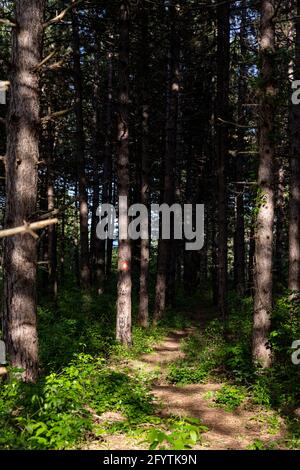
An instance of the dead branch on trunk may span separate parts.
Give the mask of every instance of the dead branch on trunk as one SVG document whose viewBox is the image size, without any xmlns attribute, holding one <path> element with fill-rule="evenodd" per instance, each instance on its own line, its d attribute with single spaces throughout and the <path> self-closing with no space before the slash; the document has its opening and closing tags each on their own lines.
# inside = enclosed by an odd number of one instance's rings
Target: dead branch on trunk
<svg viewBox="0 0 300 470">
<path fill-rule="evenodd" d="M 70 108 L 52 113 L 41 118 L 41 123 L 43 124 L 48 122 L 49 121 L 63 117 L 68 114 L 74 111 L 74 107 Z"/>
<path fill-rule="evenodd" d="M 24 225 L 18 227 L 7 229 L 1 230 L 0 233 L 0 238 L 2 238 L 17 235 L 15 234 L 29 233 L 35 238 L 39 237 L 38 236 L 35 232 L 35 230 L 38 230 L 46 227 L 50 225 L 57 224 L 59 219 L 55 218 L 54 219 L 42 220 L 37 222 L 29 223 L 25 221 L 24 220 Z"/>
<path fill-rule="evenodd" d="M 54 24 L 58 23 L 64 19 L 64 18 L 70 10 L 74 8 L 81 3 L 82 3 L 83 0 L 80 0 L 73 2 L 67 7 L 63 10 L 57 15 L 56 16 L 45 23 L 44 24 L 44 28 L 46 28 L 51 25 Z"/>
<path fill-rule="evenodd" d="M 16 23 L 14 21 L 7 18 L 0 18 L 0 24 L 5 25 L 5 26 L 16 27 Z"/>
</svg>

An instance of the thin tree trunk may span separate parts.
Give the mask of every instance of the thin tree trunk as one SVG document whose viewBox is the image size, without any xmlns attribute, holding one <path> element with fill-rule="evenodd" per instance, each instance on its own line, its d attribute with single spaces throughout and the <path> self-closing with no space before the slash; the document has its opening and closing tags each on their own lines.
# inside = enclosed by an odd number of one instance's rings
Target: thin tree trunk
<svg viewBox="0 0 300 470">
<path fill-rule="evenodd" d="M 199 174 L 199 163 L 195 155 L 195 150 L 190 146 L 188 153 L 187 159 L 185 196 L 185 204 L 194 204 L 196 199 L 195 194 L 196 189 L 200 179 Z M 188 251 L 184 249 L 184 264 L 183 283 L 184 291 L 187 296 L 191 296 L 194 292 L 196 287 L 198 270 L 197 261 L 199 261 L 198 253 L 194 251 Z"/>
<path fill-rule="evenodd" d="M 292 105 L 291 110 L 291 141 L 290 174 L 290 188 L 289 211 L 289 272 L 288 287 L 292 294 L 300 293 L 300 131 L 299 127 L 300 119 L 300 105 Z M 300 0 L 297 0 L 297 17 L 295 18 L 296 24 L 295 64 L 294 69 L 294 80 L 300 80 Z"/>
<path fill-rule="evenodd" d="M 248 270 L 248 291 L 249 293 L 253 298 L 254 294 L 254 267 L 255 245 L 255 217 L 252 213 L 250 224 L 249 246 Z"/>
<path fill-rule="evenodd" d="M 218 182 L 218 307 L 220 316 L 225 323 L 227 319 L 227 277 L 228 263 L 227 240 L 228 236 L 227 231 L 228 222 L 227 217 L 227 172 L 228 150 L 228 126 L 226 123 L 228 119 L 229 93 L 229 77 L 230 55 L 230 6 L 229 2 L 220 2 L 217 7 L 218 30 L 217 47 L 217 73 L 218 77 L 217 90 L 217 116 L 218 120 L 217 125 L 217 160 Z"/>
<path fill-rule="evenodd" d="M 107 92 L 106 115 L 106 131 L 105 142 L 104 157 L 103 176 L 103 180 L 102 203 L 112 203 L 112 180 L 113 158 L 113 143 L 112 139 L 113 123 L 113 54 L 110 49 L 107 54 Z M 108 238 L 104 247 L 104 258 L 106 250 L 105 269 L 105 273 L 107 279 L 109 277 L 111 265 L 112 245 L 112 240 Z"/>
<path fill-rule="evenodd" d="M 116 335 L 117 341 L 126 346 L 130 346 L 132 342 L 131 331 L 131 289 L 132 285 L 131 276 L 131 243 L 128 237 L 128 228 L 129 222 L 127 209 L 125 199 L 128 205 L 130 184 L 129 169 L 129 62 L 129 3 L 126 1 L 122 1 L 120 7 L 120 36 L 119 59 L 119 99 L 118 122 L 118 183 L 119 203 L 119 238 L 118 257 L 117 316 Z"/>
<path fill-rule="evenodd" d="M 179 82 L 179 53 L 178 32 L 176 26 L 176 8 L 172 1 L 169 7 L 169 18 L 171 31 L 170 38 L 170 55 L 168 88 L 166 134 L 166 146 L 164 166 L 164 202 L 170 206 L 173 204 L 175 196 L 175 172 L 176 152 L 177 130 L 178 106 Z M 166 297 L 167 281 L 168 265 L 170 257 L 170 240 L 166 240 L 160 239 L 158 246 L 157 277 L 156 282 L 155 307 L 153 320 L 155 325 L 162 317 L 166 307 Z"/>
<path fill-rule="evenodd" d="M 87 186 L 85 168 L 85 139 L 83 119 L 83 93 L 81 67 L 80 57 L 81 59 L 78 18 L 75 6 L 72 10 L 72 23 L 73 45 L 74 84 L 75 90 L 75 104 L 76 126 L 76 156 L 78 176 L 79 203 L 80 221 L 80 280 L 81 284 L 84 288 L 88 288 L 90 284 L 89 242 L 88 221 L 88 207 Z"/>
<path fill-rule="evenodd" d="M 57 234 L 55 225 L 50 225 L 48 228 L 48 274 L 49 280 L 48 288 L 50 293 L 56 297 L 57 293 Z M 47 193 L 48 213 L 52 212 L 55 208 L 54 175 L 54 170 L 53 166 L 55 130 L 52 123 L 50 123 L 48 131 L 48 140 L 49 146 L 47 157 Z"/>
<path fill-rule="evenodd" d="M 74 256 L 74 260 L 75 276 L 77 287 L 80 288 L 81 284 L 80 258 L 80 250 L 79 246 L 80 232 L 80 222 L 78 228 L 77 221 L 77 214 L 79 209 L 80 211 L 80 203 L 78 197 L 78 185 L 76 182 L 75 187 L 75 213 L 76 221 L 74 221 L 73 236 L 74 252 L 73 250 Z"/>
<path fill-rule="evenodd" d="M 254 306 L 253 345 L 252 353 L 254 361 L 258 361 L 264 369 L 269 367 L 272 361 L 271 350 L 268 341 L 268 334 L 271 326 L 272 296 L 273 278 L 272 280 L 273 254 L 274 197 L 274 177 L 273 173 L 274 159 L 274 144 L 273 140 L 276 90 L 274 80 L 275 27 L 274 22 L 274 15 L 275 11 L 274 0 L 262 0 L 261 13 L 261 27 L 260 50 L 262 69 L 262 84 L 260 100 L 260 139 L 259 146 L 260 154 L 258 180 L 259 189 L 258 196 L 258 211 L 256 225 L 255 262 L 254 283 L 255 287 Z"/>
<path fill-rule="evenodd" d="M 113 246 L 113 242 L 112 238 L 107 240 L 106 259 L 106 276 L 107 280 L 111 277 L 112 264 Z M 116 203 L 116 180 L 115 171 L 112 170 L 111 177 L 111 181 L 110 192 L 111 190 L 110 200 L 113 206 L 115 207 Z"/>
<path fill-rule="evenodd" d="M 276 210 L 276 234 L 275 257 L 275 272 L 276 280 L 284 284 L 284 268 L 285 246 L 285 227 L 286 223 L 285 192 L 285 171 L 282 164 L 282 160 L 283 156 L 279 156 L 278 161 L 279 168 L 277 172 L 277 179 Z"/>
<path fill-rule="evenodd" d="M 212 264 L 211 268 L 212 290 L 212 300 L 214 305 L 217 306 L 218 304 L 218 277 L 217 264 L 218 262 L 217 257 L 216 228 L 216 224 L 213 216 L 212 218 L 212 223 L 211 221 L 212 226 L 211 233 L 212 238 L 211 240 Z M 215 204 L 213 204 L 214 208 Z"/>
<path fill-rule="evenodd" d="M 238 143 L 237 141 L 238 153 L 236 159 L 236 175 L 237 183 L 236 187 L 237 191 L 236 200 L 236 222 L 234 242 L 234 265 L 235 285 L 239 295 L 243 296 L 245 291 L 245 234 L 244 211 L 244 186 L 241 182 L 244 177 L 243 158 L 244 142 L 244 136 L 245 132 L 242 126 L 245 125 L 246 119 L 244 106 L 247 92 L 246 78 L 247 68 L 245 64 L 247 50 L 246 45 L 246 31 L 247 9 L 246 0 L 243 0 L 242 5 L 240 39 L 241 58 L 242 64 L 239 70 L 238 97 L 238 121 L 241 126 L 238 130 Z"/>
<path fill-rule="evenodd" d="M 65 231 L 66 221 L 65 210 L 63 210 L 62 214 L 61 227 L 60 248 L 60 284 L 64 285 L 65 273 L 65 240 Z M 63 189 L 63 197 L 62 201 L 63 203 L 63 207 L 65 207 L 66 199 L 66 182 L 64 179 L 62 191 Z"/>
<path fill-rule="evenodd" d="M 39 113 L 40 109 L 39 90 L 39 79 L 36 67 L 40 60 L 41 56 L 43 29 L 44 0 L 16 0 L 15 12 L 17 27 L 13 29 L 13 33 L 10 84 L 11 82 L 11 92 L 8 121 L 7 161 L 6 170 L 6 191 L 7 199 L 5 224 L 6 228 L 22 225 L 32 217 L 36 209 L 37 193 L 37 177 L 39 154 Z M 35 238 L 28 234 L 21 234 L 5 239 L 4 270 L 4 309 L 3 324 L 4 338 L 11 365 L 18 368 L 23 369 L 22 376 L 23 380 L 35 382 L 38 375 L 38 340 L 36 322 L 36 264 L 37 250 Z"/>
<path fill-rule="evenodd" d="M 95 80 L 93 92 L 94 112 L 94 126 L 93 149 L 93 164 L 94 168 L 93 183 L 93 189 L 91 227 L 90 258 L 92 274 L 91 278 L 92 282 L 97 288 L 99 294 L 103 292 L 103 286 L 105 274 L 105 240 L 99 240 L 96 233 L 96 229 L 98 220 L 97 211 L 100 201 L 100 169 L 101 165 L 104 166 L 103 157 L 103 152 L 101 148 L 101 119 L 100 72 L 100 64 L 101 58 L 98 50 L 95 57 Z M 97 47 L 99 47 L 100 39 L 98 31 L 96 32 L 96 41 Z M 103 179 L 104 169 L 102 175 Z"/>
<path fill-rule="evenodd" d="M 148 44 L 149 40 L 148 25 L 148 12 L 146 6 L 141 9 L 141 29 L 140 52 L 141 68 L 140 73 L 142 74 L 141 81 L 141 93 L 142 97 L 141 110 L 142 132 L 142 157 L 141 180 L 141 203 L 149 209 L 149 173 L 150 169 L 149 150 L 149 111 L 148 80 L 148 71 L 149 51 Z M 149 239 L 141 239 L 140 246 L 140 282 L 139 301 L 138 324 L 144 328 L 148 327 L 149 320 L 148 303 L 149 305 L 148 283 L 150 252 L 150 243 Z M 149 233 L 149 219 L 146 215 L 146 220 L 142 220 L 141 224 L 148 227 L 148 235 Z"/>
</svg>

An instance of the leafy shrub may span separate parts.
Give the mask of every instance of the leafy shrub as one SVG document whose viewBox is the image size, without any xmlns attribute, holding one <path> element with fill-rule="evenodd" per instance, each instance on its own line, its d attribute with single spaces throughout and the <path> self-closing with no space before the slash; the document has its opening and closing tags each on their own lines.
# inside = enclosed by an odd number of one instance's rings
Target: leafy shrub
<svg viewBox="0 0 300 470">
<path fill-rule="evenodd" d="M 287 447 L 291 449 L 300 449 L 300 419 L 291 418 L 287 420 L 287 422 L 288 428 L 287 426 L 288 432 Z"/>
<path fill-rule="evenodd" d="M 23 384 L 13 381 L 0 388 L 0 447 L 11 449 L 21 448 L 36 449 L 60 449 L 72 447 L 92 429 L 92 419 L 90 409 L 100 414 L 106 411 L 121 411 L 127 419 L 135 423 L 147 421 L 147 417 L 153 410 L 151 397 L 139 381 L 124 374 L 110 370 L 103 358 L 94 358 L 89 355 L 79 354 L 59 373 L 51 373 L 45 377 L 35 386 Z"/>
<path fill-rule="evenodd" d="M 252 402 L 255 404 L 264 406 L 268 408 L 270 407 L 271 403 L 270 391 L 268 382 L 266 381 L 264 377 L 259 377 L 256 382 L 255 381 L 252 387 L 251 386 L 252 398 Z"/>
<path fill-rule="evenodd" d="M 171 383 L 180 385 L 200 383 L 204 382 L 207 377 L 207 371 L 196 367 L 190 366 L 184 363 L 174 363 L 169 368 L 168 379 Z"/>
<path fill-rule="evenodd" d="M 258 451 L 263 450 L 267 450 L 266 446 L 264 442 L 258 439 L 256 439 L 252 444 L 248 446 L 248 450 L 253 450 Z"/>
<path fill-rule="evenodd" d="M 235 386 L 224 385 L 220 390 L 216 392 L 214 400 L 217 406 L 222 406 L 228 411 L 232 411 L 241 405 L 245 398 L 246 398 L 246 394 L 244 390 L 240 388 L 234 387 Z"/>
<path fill-rule="evenodd" d="M 161 449 L 181 450 L 190 449 L 199 442 L 201 441 L 201 434 L 207 432 L 208 428 L 201 424 L 200 420 L 191 418 L 184 418 L 186 419 L 177 420 L 170 423 L 169 431 L 165 431 L 158 429 L 154 429 L 148 432 L 147 440 L 150 444 L 149 449 L 151 450 L 158 449 L 163 450 Z"/>
<path fill-rule="evenodd" d="M 127 357 L 133 358 L 137 357 L 142 354 L 152 353 L 154 345 L 158 343 L 164 336 L 166 332 L 165 328 L 161 327 L 152 328 L 146 329 L 140 327 L 134 326 L 132 330 L 132 341 L 133 343 L 132 348 L 129 349 L 119 344 L 113 343 L 110 348 L 110 354 L 121 357 Z"/>
</svg>

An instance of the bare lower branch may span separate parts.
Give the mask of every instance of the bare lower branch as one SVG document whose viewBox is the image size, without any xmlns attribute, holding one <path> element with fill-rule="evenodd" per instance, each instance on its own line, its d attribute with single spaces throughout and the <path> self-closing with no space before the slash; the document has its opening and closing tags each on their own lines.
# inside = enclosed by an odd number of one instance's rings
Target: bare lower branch
<svg viewBox="0 0 300 470">
<path fill-rule="evenodd" d="M 15 234 L 29 233 L 35 238 L 37 238 L 37 234 L 33 231 L 38 230 L 50 225 L 57 224 L 59 219 L 55 218 L 53 219 L 43 220 L 38 222 L 28 223 L 24 221 L 24 225 L 22 226 L 17 227 L 9 229 L 1 230 L 0 233 L 0 238 L 2 238 L 17 235 Z"/>
<path fill-rule="evenodd" d="M 0 83 L 1 90 L 2 89 L 7 90 L 10 85 L 10 81 L 5 81 L 1 80 Z"/>
<path fill-rule="evenodd" d="M 37 71 L 40 68 L 52 58 L 56 53 L 56 51 L 52 51 L 49 55 L 44 58 L 35 68 Z"/>
<path fill-rule="evenodd" d="M 7 26 L 14 27 L 16 27 L 16 23 L 13 21 L 9 19 L 5 18 L 0 18 L 0 24 Z"/>
<path fill-rule="evenodd" d="M 64 59 L 61 60 L 51 64 L 46 67 L 46 70 L 56 70 L 61 69 L 64 63 Z"/>
<path fill-rule="evenodd" d="M 51 25 L 54 24 L 58 23 L 64 19 L 64 18 L 71 9 L 75 8 L 78 4 L 82 3 L 83 0 L 80 0 L 73 2 L 67 7 L 63 10 L 57 15 L 56 16 L 45 23 L 44 24 L 44 28 L 46 28 Z"/>
<path fill-rule="evenodd" d="M 256 128 L 256 126 L 254 125 L 242 125 L 235 122 L 225 120 L 221 118 L 216 119 L 221 123 L 226 124 L 239 128 L 243 128 L 247 129 L 252 128 Z"/>
<path fill-rule="evenodd" d="M 70 108 L 52 113 L 41 118 L 41 123 L 43 124 L 48 122 L 49 121 L 63 117 L 68 114 L 74 110 L 73 106 L 72 108 Z"/>
</svg>

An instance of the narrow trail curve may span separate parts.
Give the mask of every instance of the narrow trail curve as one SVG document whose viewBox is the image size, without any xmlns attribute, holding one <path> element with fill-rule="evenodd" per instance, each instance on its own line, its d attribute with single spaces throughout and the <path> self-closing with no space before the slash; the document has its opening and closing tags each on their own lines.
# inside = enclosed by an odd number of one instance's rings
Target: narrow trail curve
<svg viewBox="0 0 300 470">
<path fill-rule="evenodd" d="M 202 443 L 194 448 L 203 450 L 208 449 L 228 450 L 233 449 L 240 450 L 245 449 L 258 439 L 268 444 L 276 439 L 284 438 L 284 427 L 283 423 L 278 434 L 269 434 L 267 425 L 258 420 L 259 409 L 248 410 L 241 407 L 230 413 L 221 408 L 213 407 L 212 399 L 207 398 L 208 392 L 215 392 L 222 387 L 223 383 L 208 383 L 180 386 L 169 384 L 166 380 L 166 374 L 167 366 L 185 355 L 181 350 L 181 340 L 191 335 L 196 331 L 195 326 L 184 330 L 174 330 L 160 343 L 155 347 L 152 353 L 142 355 L 138 360 L 132 360 L 126 365 L 134 371 L 140 371 L 155 372 L 157 379 L 152 383 L 151 391 L 155 398 L 161 416 L 176 415 L 182 417 L 191 417 L 200 419 L 202 423 L 208 427 L 209 431 L 203 435 Z M 116 436 L 108 436 L 101 448 L 118 450 L 147 449 L 144 445 L 120 435 Z M 99 442 L 96 446 L 92 445 L 87 448 L 99 448 Z"/>
<path fill-rule="evenodd" d="M 221 408 L 212 407 L 212 401 L 207 398 L 207 392 L 215 392 L 222 387 L 223 383 L 210 383 L 179 386 L 166 383 L 164 370 L 167 365 L 184 356 L 180 347 L 180 343 L 183 338 L 193 334 L 196 328 L 190 328 L 183 331 L 174 331 L 160 344 L 156 347 L 153 353 L 140 357 L 143 363 L 154 368 L 158 366 L 161 370 L 160 378 L 152 385 L 152 392 L 156 398 L 162 405 L 162 416 L 174 415 L 197 418 L 210 429 L 203 437 L 203 444 L 194 448 L 203 449 L 245 449 L 258 438 L 266 443 L 282 436 L 283 428 L 278 435 L 270 435 L 257 420 L 258 410 L 248 410 L 240 408 L 232 412 L 228 412 Z"/>
</svg>

